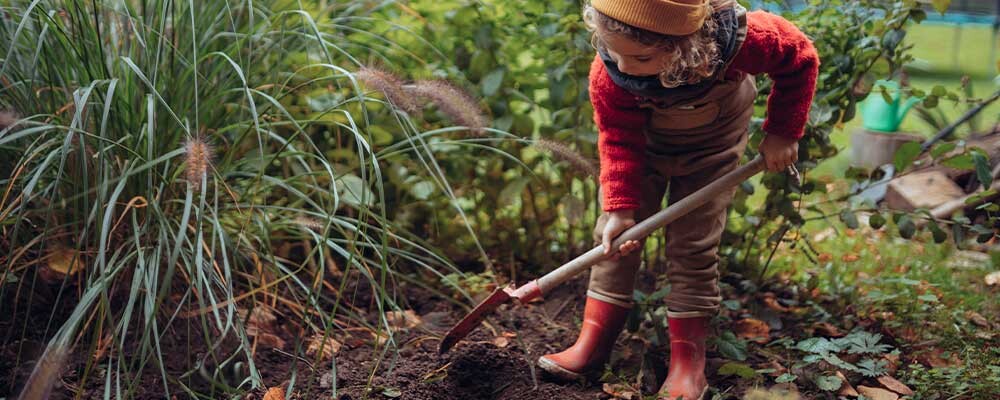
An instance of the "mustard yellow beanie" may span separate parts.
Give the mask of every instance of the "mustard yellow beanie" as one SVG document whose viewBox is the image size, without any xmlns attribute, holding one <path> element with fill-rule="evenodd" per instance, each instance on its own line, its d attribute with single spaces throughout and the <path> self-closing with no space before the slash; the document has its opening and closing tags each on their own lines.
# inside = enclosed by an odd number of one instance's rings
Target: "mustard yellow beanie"
<svg viewBox="0 0 1000 400">
<path fill-rule="evenodd" d="M 692 34 L 700 29 L 708 15 L 706 3 L 710 0 L 591 0 L 591 5 L 598 11 L 614 19 L 635 27 L 666 35 L 680 36 Z"/>
</svg>

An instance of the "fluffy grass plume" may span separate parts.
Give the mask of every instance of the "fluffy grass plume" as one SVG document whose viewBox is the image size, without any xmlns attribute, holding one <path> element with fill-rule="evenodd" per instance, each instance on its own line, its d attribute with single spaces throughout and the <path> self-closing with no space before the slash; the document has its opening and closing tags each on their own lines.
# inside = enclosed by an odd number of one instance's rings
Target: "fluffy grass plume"
<svg viewBox="0 0 1000 400">
<path fill-rule="evenodd" d="M 186 161 L 185 177 L 188 181 L 195 189 L 199 189 L 203 178 L 211 169 L 212 163 L 213 148 L 202 137 L 196 137 L 187 141 L 185 145 Z"/>
<path fill-rule="evenodd" d="M 420 110 L 418 103 L 403 89 L 403 82 L 400 78 L 385 70 L 375 67 L 365 66 L 356 72 L 355 76 L 369 87 L 382 93 L 390 104 L 403 110 L 409 113 L 414 113 Z"/>
<path fill-rule="evenodd" d="M 481 133 L 488 123 L 479 106 L 479 102 L 471 95 L 462 89 L 449 82 L 442 80 L 425 80 L 415 82 L 410 90 L 416 97 L 428 99 L 436 105 L 440 111 L 447 115 L 458 125 L 467 127 L 477 133 Z"/>
<path fill-rule="evenodd" d="M 599 168 L 592 160 L 588 159 L 578 152 L 572 149 L 565 144 L 557 141 L 546 139 L 539 139 L 534 142 L 534 147 L 544 150 L 558 158 L 571 164 L 579 170 L 584 172 L 588 175 L 595 177 L 599 177 Z"/>
</svg>

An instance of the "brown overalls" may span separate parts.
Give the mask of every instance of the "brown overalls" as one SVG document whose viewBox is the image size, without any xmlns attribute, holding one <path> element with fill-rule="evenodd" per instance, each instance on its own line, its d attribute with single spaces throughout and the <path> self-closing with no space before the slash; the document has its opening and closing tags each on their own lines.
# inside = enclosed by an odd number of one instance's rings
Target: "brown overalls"
<svg viewBox="0 0 1000 400">
<path fill-rule="evenodd" d="M 669 188 L 669 202 L 677 201 L 737 167 L 746 145 L 756 90 L 753 76 L 741 73 L 734 79 L 724 79 L 726 68 L 721 68 L 715 85 L 695 98 L 674 96 L 643 100 L 642 107 L 651 109 L 651 116 L 645 129 L 646 143 L 646 169 L 641 185 L 640 207 L 635 220 L 639 221 L 658 211 L 665 192 Z M 727 217 L 727 209 L 735 192 L 735 188 L 665 227 L 668 280 L 672 287 L 665 299 L 671 317 L 694 317 L 714 314 L 718 309 L 721 299 L 718 284 L 718 248 Z M 641 262 L 641 251 L 634 251 L 627 256 L 599 263 L 592 268 L 588 296 L 627 307 L 631 306 L 636 274 Z M 598 244 L 608 217 L 605 213 L 598 220 L 592 236 Z M 738 45 L 742 45 L 746 35 L 745 9 L 739 15 Z"/>
</svg>

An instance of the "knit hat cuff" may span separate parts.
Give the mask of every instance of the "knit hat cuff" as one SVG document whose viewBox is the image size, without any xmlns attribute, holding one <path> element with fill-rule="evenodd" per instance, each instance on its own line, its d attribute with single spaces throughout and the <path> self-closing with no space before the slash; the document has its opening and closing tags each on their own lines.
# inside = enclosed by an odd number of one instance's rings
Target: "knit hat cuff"
<svg viewBox="0 0 1000 400">
<path fill-rule="evenodd" d="M 701 0 L 694 4 L 687 2 L 667 0 L 592 0 L 591 4 L 596 10 L 628 25 L 665 35 L 682 36 L 691 34 L 699 30 L 708 16 L 707 0 Z"/>
</svg>

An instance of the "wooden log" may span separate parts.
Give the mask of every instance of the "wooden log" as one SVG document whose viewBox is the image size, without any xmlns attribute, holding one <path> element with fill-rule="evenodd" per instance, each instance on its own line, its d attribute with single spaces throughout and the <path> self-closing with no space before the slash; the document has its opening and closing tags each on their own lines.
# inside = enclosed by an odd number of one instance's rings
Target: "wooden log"
<svg viewBox="0 0 1000 400">
<path fill-rule="evenodd" d="M 966 196 L 961 188 L 956 184 L 943 172 L 936 170 L 930 170 L 911 173 L 892 180 L 888 185 L 885 198 L 886 204 L 889 208 L 904 211 L 912 211 L 919 208 L 932 209 L 941 205 Z"/>
</svg>

